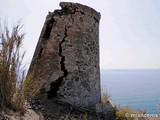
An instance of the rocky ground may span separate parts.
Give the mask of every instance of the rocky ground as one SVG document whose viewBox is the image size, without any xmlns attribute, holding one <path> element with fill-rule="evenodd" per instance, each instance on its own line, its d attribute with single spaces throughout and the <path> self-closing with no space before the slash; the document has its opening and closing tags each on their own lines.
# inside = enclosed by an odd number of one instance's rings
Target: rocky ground
<svg viewBox="0 0 160 120">
<path fill-rule="evenodd" d="M 97 106 L 97 113 L 94 107 L 91 111 L 90 109 L 90 111 L 73 107 L 69 105 L 63 103 L 57 102 L 57 100 L 50 99 L 46 99 L 46 97 L 42 95 L 43 96 L 39 96 L 31 101 L 30 104 L 27 105 L 27 112 L 23 115 L 22 115 L 19 113 L 15 113 L 11 111 L 8 111 L 7 114 L 1 115 L 0 120 L 115 120 L 114 117 L 114 111 L 110 105 L 108 103 L 108 106 L 106 110 L 100 105 Z M 103 111 L 105 110 L 107 114 L 105 114 L 101 111 Z"/>
<path fill-rule="evenodd" d="M 43 120 L 44 118 L 42 115 L 38 114 L 32 110 L 28 109 L 27 109 L 26 113 L 23 115 L 18 112 L 14 112 L 10 110 L 6 110 L 8 111 L 4 113 L 0 113 L 0 120 Z"/>
</svg>

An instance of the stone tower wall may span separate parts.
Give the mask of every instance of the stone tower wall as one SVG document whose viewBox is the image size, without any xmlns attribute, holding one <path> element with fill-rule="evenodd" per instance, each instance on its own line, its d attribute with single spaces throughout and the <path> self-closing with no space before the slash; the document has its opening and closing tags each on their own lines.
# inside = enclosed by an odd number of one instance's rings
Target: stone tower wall
<svg viewBox="0 0 160 120">
<path fill-rule="evenodd" d="M 33 80 L 37 83 L 39 90 L 43 89 L 48 98 L 55 98 L 61 101 L 72 105 L 77 107 L 84 108 L 88 108 L 93 106 L 100 101 L 101 96 L 100 83 L 99 57 L 99 26 L 100 14 L 93 9 L 87 6 L 82 5 L 77 3 L 61 2 L 60 5 L 62 9 L 60 10 L 56 10 L 52 13 L 49 13 L 44 24 L 37 46 L 33 57 L 29 71 L 29 74 L 32 74 Z"/>
</svg>

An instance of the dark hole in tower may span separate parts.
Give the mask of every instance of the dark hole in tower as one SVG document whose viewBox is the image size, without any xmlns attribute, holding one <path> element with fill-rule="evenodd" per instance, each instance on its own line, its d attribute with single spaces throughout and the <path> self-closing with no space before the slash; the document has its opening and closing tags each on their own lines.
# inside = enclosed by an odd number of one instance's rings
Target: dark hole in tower
<svg viewBox="0 0 160 120">
<path fill-rule="evenodd" d="M 47 92 L 48 99 L 49 98 L 56 97 L 57 95 L 57 91 L 58 91 L 61 84 L 62 84 L 63 78 L 64 77 L 59 77 L 56 81 L 51 83 L 50 89 L 51 90 Z"/>
<path fill-rule="evenodd" d="M 44 38 L 49 38 L 51 33 L 52 28 L 54 21 L 54 19 L 53 19 L 49 21 L 48 21 L 44 35 Z"/>
<path fill-rule="evenodd" d="M 38 58 L 41 58 L 43 50 L 43 48 L 41 48 L 38 54 Z"/>
</svg>

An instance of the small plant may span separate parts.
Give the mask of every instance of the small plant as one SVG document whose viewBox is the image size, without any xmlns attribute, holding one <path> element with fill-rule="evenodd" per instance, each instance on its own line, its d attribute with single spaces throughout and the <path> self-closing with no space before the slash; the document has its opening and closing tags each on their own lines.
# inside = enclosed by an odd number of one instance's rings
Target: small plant
<svg viewBox="0 0 160 120">
<path fill-rule="evenodd" d="M 23 82 L 25 78 L 25 74 L 22 65 L 22 63 L 25 53 L 20 54 L 20 50 L 22 43 L 23 38 L 24 40 L 24 33 L 22 33 L 20 32 L 23 26 L 19 21 L 16 26 L 15 24 L 12 28 L 12 30 L 10 30 L 5 22 L 3 25 L 0 23 L 0 110 L 5 110 L 3 109 L 7 108 L 15 110 L 22 110 L 23 108 L 24 103 L 23 94 Z M 21 82 L 20 83 L 20 84 L 17 83 Z"/>
<path fill-rule="evenodd" d="M 33 96 L 37 93 L 38 93 L 39 89 L 38 84 L 37 86 L 36 80 L 35 82 L 32 78 L 32 75 L 30 74 L 28 74 L 24 82 L 24 96 L 26 100 L 30 101 Z"/>
<path fill-rule="evenodd" d="M 108 103 L 111 97 L 108 93 L 103 93 L 101 97 L 101 101 L 103 105 L 109 104 Z"/>
</svg>

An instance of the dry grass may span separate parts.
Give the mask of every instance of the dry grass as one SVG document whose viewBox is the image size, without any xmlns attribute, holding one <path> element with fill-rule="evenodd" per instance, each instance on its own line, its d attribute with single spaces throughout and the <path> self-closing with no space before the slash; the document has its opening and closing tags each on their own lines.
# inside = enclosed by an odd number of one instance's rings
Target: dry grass
<svg viewBox="0 0 160 120">
<path fill-rule="evenodd" d="M 108 104 L 109 101 L 111 97 L 108 93 L 103 93 L 101 97 L 101 103 L 104 105 Z"/>
<path fill-rule="evenodd" d="M 12 30 L 10 30 L 5 22 L 4 24 L 0 24 L 0 110 L 4 110 L 6 108 L 10 108 L 10 109 L 22 111 L 24 103 L 23 94 L 23 82 L 25 78 L 25 74 L 23 68 L 22 63 L 25 53 L 20 54 L 20 50 L 22 43 L 22 41 L 24 37 L 24 33 L 21 33 L 22 26 L 23 27 L 19 21 L 16 26 L 15 24 L 12 28 Z"/>
<path fill-rule="evenodd" d="M 26 100 L 30 101 L 32 97 L 38 93 L 39 89 L 38 84 L 36 83 L 37 82 L 32 79 L 32 75 L 30 74 L 29 76 L 28 74 L 24 82 L 24 88 L 23 86 L 24 90 L 23 88 L 24 92 L 24 96 Z"/>
<path fill-rule="evenodd" d="M 146 111 L 147 110 L 139 110 L 141 109 L 137 110 L 134 110 L 127 106 L 128 107 L 118 107 L 116 108 L 117 110 L 116 114 L 117 120 L 160 120 L 159 118 L 153 116 L 151 117 L 144 117 L 146 116 L 138 117 L 138 116 L 147 114 Z"/>
</svg>

